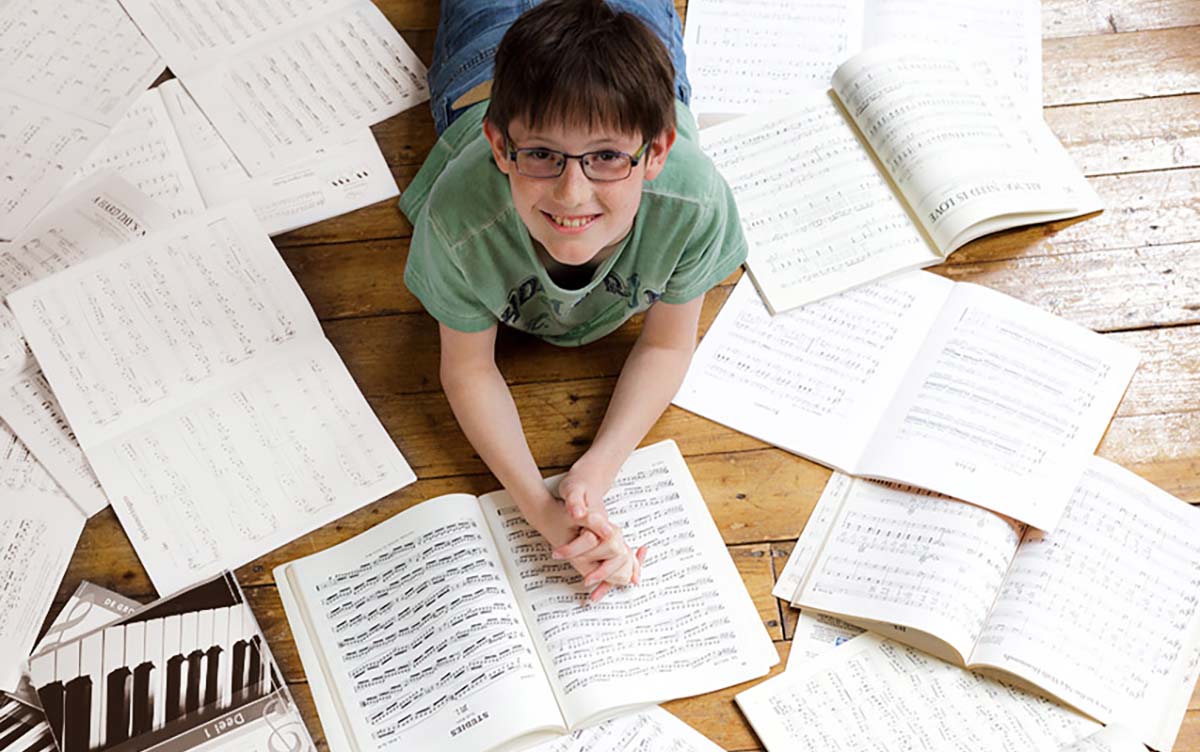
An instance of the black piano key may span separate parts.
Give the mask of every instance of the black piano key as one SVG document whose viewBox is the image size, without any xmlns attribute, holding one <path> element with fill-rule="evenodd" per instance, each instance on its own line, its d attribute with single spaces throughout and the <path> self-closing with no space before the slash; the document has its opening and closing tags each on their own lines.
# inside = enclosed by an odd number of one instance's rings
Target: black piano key
<svg viewBox="0 0 1200 752">
<path fill-rule="evenodd" d="M 111 672 L 106 679 L 107 685 L 107 706 L 105 710 L 106 726 L 106 744 L 110 745 L 124 741 L 129 738 L 131 710 L 131 693 L 132 673 L 128 667 L 121 667 Z"/>
<path fill-rule="evenodd" d="M 167 662 L 167 682 L 165 704 L 165 721 L 169 722 L 178 719 L 181 715 L 182 666 L 186 660 L 180 655 L 170 657 Z"/>
<path fill-rule="evenodd" d="M 47 718 L 47 722 L 54 736 L 61 739 L 63 735 L 63 728 L 64 688 L 61 681 L 53 681 L 36 690 Z"/>
<path fill-rule="evenodd" d="M 150 695 L 150 682 L 155 668 L 153 662 L 143 662 L 134 669 L 133 682 L 132 721 L 132 732 L 134 737 L 150 732 L 153 724 L 153 699 Z"/>
<path fill-rule="evenodd" d="M 203 702 L 206 707 L 214 705 L 218 702 L 219 669 L 223 650 L 219 645 L 214 645 L 207 650 L 205 659 L 206 669 L 205 688 Z"/>
<path fill-rule="evenodd" d="M 35 713 L 31 711 L 26 715 L 15 714 L 5 719 L 7 723 L 0 731 L 0 750 L 5 750 L 19 738 L 27 733 L 37 724 L 39 720 Z"/>
<path fill-rule="evenodd" d="M 89 749 L 92 711 L 92 695 L 93 681 L 91 677 L 86 675 L 75 678 L 66 684 L 64 702 L 64 731 L 62 741 L 62 752 L 85 752 Z"/>
<path fill-rule="evenodd" d="M 200 671 L 204 654 L 199 650 L 195 650 L 187 655 L 188 671 L 185 696 L 185 713 L 190 714 L 197 712 L 200 708 L 201 690 L 201 684 Z"/>
<path fill-rule="evenodd" d="M 232 675 L 231 692 L 235 694 L 244 688 L 245 683 L 246 655 L 248 646 L 245 640 L 237 640 L 233 647 Z"/>
<path fill-rule="evenodd" d="M 262 689 L 262 650 L 261 639 L 258 635 L 254 635 L 251 639 L 249 651 L 249 664 L 248 679 L 250 688 L 253 696 L 260 694 Z"/>
</svg>

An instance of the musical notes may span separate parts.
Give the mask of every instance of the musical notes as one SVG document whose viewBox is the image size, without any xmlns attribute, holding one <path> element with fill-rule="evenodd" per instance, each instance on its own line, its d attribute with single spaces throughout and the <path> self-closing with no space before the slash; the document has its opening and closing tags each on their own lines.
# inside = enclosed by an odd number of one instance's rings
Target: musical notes
<svg viewBox="0 0 1200 752">
<path fill-rule="evenodd" d="M 720 748 L 696 731 L 661 708 L 655 707 L 648 710 L 619 717 L 572 733 L 560 739 L 533 748 L 530 752 L 639 752 L 651 750 L 658 752 L 719 752 Z"/>
</svg>

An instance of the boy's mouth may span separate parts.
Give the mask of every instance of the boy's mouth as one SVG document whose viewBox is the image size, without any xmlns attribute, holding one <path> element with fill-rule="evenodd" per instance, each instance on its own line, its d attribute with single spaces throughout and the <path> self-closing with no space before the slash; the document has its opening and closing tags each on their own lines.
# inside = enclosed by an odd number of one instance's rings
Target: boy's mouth
<svg viewBox="0 0 1200 752">
<path fill-rule="evenodd" d="M 568 234 L 581 232 L 597 220 L 601 215 L 597 214 L 583 215 L 557 215 L 542 211 L 542 213 L 557 230 Z"/>
</svg>

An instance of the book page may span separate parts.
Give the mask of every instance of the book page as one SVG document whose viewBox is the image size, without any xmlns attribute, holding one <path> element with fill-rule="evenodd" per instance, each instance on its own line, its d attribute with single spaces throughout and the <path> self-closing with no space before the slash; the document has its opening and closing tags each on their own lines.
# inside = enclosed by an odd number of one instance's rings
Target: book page
<svg viewBox="0 0 1200 752">
<path fill-rule="evenodd" d="M 701 131 L 701 144 L 731 187 L 749 246 L 747 266 L 772 313 L 779 313 L 899 271 L 935 263 L 941 259 L 924 237 L 831 96 L 824 92 L 788 101 L 787 110 L 746 117 Z"/>
<path fill-rule="evenodd" d="M 1033 683 L 1101 721 L 1124 725 L 1155 750 L 1172 748 L 1200 670 L 1200 511 L 1114 464 L 1094 457 L 1076 489 L 1058 527 L 1051 533 L 1029 531 L 1021 545 L 971 660 L 1006 670 Z"/>
<path fill-rule="evenodd" d="M 535 730 L 563 729 L 563 722 L 475 498 L 459 494 L 429 500 L 335 547 L 276 569 L 276 577 L 316 703 L 331 748 L 367 750 L 474 750 L 490 748 Z"/>
<path fill-rule="evenodd" d="M 1146 752 L 1145 746 L 1132 731 L 1121 726 L 1109 725 L 1082 739 L 1071 745 L 1062 748 L 1060 752 Z"/>
<path fill-rule="evenodd" d="M 1102 205 L 1041 118 L 1030 117 L 1016 94 L 1002 85 L 994 67 L 986 61 L 966 62 L 942 52 L 928 52 L 913 46 L 873 48 L 840 65 L 833 79 L 834 90 L 938 249 L 946 255 L 973 238 L 1000 229 L 1097 211 Z M 987 222 L 1003 215 L 1014 215 L 1008 223 Z"/>
<path fill-rule="evenodd" d="M 787 661 L 787 671 L 802 666 L 822 656 L 830 650 L 842 645 L 865 632 L 862 628 L 851 624 L 831 615 L 802 610 L 798 613 Z"/>
<path fill-rule="evenodd" d="M 742 278 L 701 342 L 674 402 L 680 407 L 819 462 L 852 472 L 857 468 L 870 435 L 919 348 L 953 283 L 931 274 L 911 273 L 875 283 L 771 317 L 748 280 Z"/>
<path fill-rule="evenodd" d="M 966 671 L 899 644 L 864 634 L 806 665 L 767 680 L 735 697 L 761 741 L 772 752 L 796 750 L 871 750 L 875 752 L 908 752 L 912 750 L 969 750 L 981 752 L 1053 752 L 1093 732 L 1099 725 L 1062 707 L 996 681 Z"/>
<path fill-rule="evenodd" d="M 810 572 L 813 562 L 828 536 L 846 498 L 850 491 L 853 478 L 843 473 L 833 472 L 822 492 L 778 578 L 772 591 L 774 596 L 793 604 L 803 582 Z"/>
<path fill-rule="evenodd" d="M 612 715 L 615 711 L 708 692 L 763 675 L 779 659 L 675 443 L 663 442 L 635 452 L 623 466 L 605 500 L 606 511 L 632 547 L 649 547 L 640 585 L 614 590 L 598 603 L 589 604 L 582 579 L 568 563 L 550 560 L 550 545 L 524 519 L 505 491 L 481 497 L 481 504 L 567 721 L 572 728 Z"/>
<path fill-rule="evenodd" d="M 815 91 L 824 91 L 837 64 L 859 49 L 863 30 L 862 0 L 818 0 L 802 3 L 773 0 L 692 0 L 687 7 L 684 40 L 688 79 L 693 89 L 690 107 L 702 124 L 760 110 L 783 99 Z"/>
<path fill-rule="evenodd" d="M 798 605 L 851 619 L 890 623 L 900 626 L 887 636 L 907 643 L 909 629 L 937 637 L 956 651 L 955 661 L 964 664 L 983 628 L 987 616 L 1017 548 L 1024 527 L 984 509 L 908 487 L 854 479 L 831 530 L 796 598 Z"/>
<path fill-rule="evenodd" d="M 880 423 L 861 465 L 861 474 L 901 481 L 975 503 L 1044 530 L 1053 530 L 1086 464 L 1101 439 L 1134 372 L 1139 356 L 1133 349 L 1003 294 L 977 285 L 958 284 Z"/>
<path fill-rule="evenodd" d="M 572 733 L 562 738 L 532 748 L 529 752 L 651 752 L 721 752 L 721 748 L 670 713 L 658 707 L 654 707 L 647 710 L 622 716 Z"/>
<path fill-rule="evenodd" d="M 256 178 L 249 175 L 189 94 L 176 79 L 158 86 L 184 148 L 188 163 L 206 203 L 212 206 L 243 200 L 247 201 L 268 234 L 272 236 L 327 219 L 398 195 L 398 187 L 371 131 L 366 127 L 344 143 L 314 148 L 312 156 L 276 172 Z"/>
<path fill-rule="evenodd" d="M 1042 33 L 1040 0 L 1010 0 L 1001 4 L 984 0 L 864 0 L 865 10 L 864 48 L 891 42 L 907 42 L 942 47 L 955 47 L 979 54 L 987 50 L 998 63 L 997 68 L 1010 74 L 1013 83 L 1022 93 L 1031 110 L 1039 114 L 1042 106 Z"/>
<path fill-rule="evenodd" d="M 188 217 L 204 210 L 205 204 L 190 170 L 174 128 L 165 108 L 161 86 L 145 91 L 75 174 L 76 181 L 105 169 L 111 169 L 169 212 L 172 219 Z"/>
<path fill-rule="evenodd" d="M 215 379 L 235 369 L 247 367 L 266 350 L 294 340 L 322 337 L 320 326 L 300 288 L 247 207 L 235 205 L 211 211 L 135 243 L 88 260 L 10 295 L 7 299 L 85 451 L 183 405 L 205 391 Z"/>
</svg>

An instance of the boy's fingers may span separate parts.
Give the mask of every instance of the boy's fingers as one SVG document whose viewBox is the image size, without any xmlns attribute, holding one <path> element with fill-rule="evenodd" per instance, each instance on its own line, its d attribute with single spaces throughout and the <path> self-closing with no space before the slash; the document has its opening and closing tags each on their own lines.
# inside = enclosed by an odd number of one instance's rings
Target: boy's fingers
<svg viewBox="0 0 1200 752">
<path fill-rule="evenodd" d="M 598 546 L 601 540 L 589 529 L 584 528 L 575 539 L 553 550 L 552 557 L 557 560 L 574 559 Z"/>
<path fill-rule="evenodd" d="M 614 557 L 606 560 L 584 578 L 583 584 L 589 587 L 602 581 L 611 581 L 612 576 L 628 565 L 630 560 L 626 557 Z"/>
<path fill-rule="evenodd" d="M 619 532 L 618 530 L 605 516 L 598 512 L 588 513 L 583 521 L 584 527 L 594 532 L 599 540 L 603 541 L 608 539 Z"/>
<path fill-rule="evenodd" d="M 594 603 L 598 602 L 612 589 L 612 585 L 606 582 L 604 582 L 595 588 L 589 595 L 589 602 Z"/>
<path fill-rule="evenodd" d="M 632 581 L 634 585 L 639 585 L 641 580 L 641 575 L 647 551 L 646 545 L 638 548 L 634 558 L 635 562 L 635 566 L 634 575 Z"/>
<path fill-rule="evenodd" d="M 563 495 L 564 501 L 567 507 L 569 513 L 573 519 L 580 520 L 584 518 L 587 514 L 587 507 L 586 494 L 583 487 L 578 484 L 568 482 L 567 487 Z"/>
</svg>

